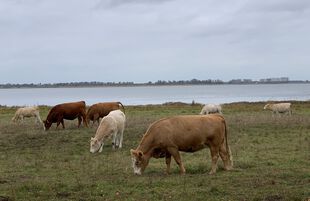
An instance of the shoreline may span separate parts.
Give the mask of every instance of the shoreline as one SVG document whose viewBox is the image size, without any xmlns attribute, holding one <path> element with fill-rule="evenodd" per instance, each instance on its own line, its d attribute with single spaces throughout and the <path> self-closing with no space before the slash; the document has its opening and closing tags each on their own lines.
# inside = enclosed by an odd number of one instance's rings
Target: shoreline
<svg viewBox="0 0 310 201">
<path fill-rule="evenodd" d="M 128 105 L 124 105 L 124 107 L 151 107 L 170 106 L 180 107 L 183 106 L 187 107 L 190 106 L 202 106 L 206 103 L 193 102 L 195 103 L 190 103 L 175 101 L 177 102 L 169 102 L 154 104 L 146 104 Z M 222 103 L 219 105 L 226 105 L 245 104 L 243 105 L 252 104 L 258 104 L 277 103 L 288 102 L 292 103 L 296 103 L 300 104 L 309 102 L 310 100 L 310 99 L 306 100 L 278 100 L 258 101 L 239 101 L 226 103 Z M 55 105 L 14 105 L 10 106 L 6 105 L 1 105 L 0 103 L 0 108 L 16 108 L 29 106 L 48 107 L 52 107 Z M 86 106 L 88 107 L 91 106 L 87 104 Z"/>
<path fill-rule="evenodd" d="M 201 84 L 146 84 L 148 83 L 138 84 L 140 83 L 126 85 L 118 84 L 114 84 L 108 85 L 110 84 L 98 85 L 88 85 L 68 86 L 53 86 L 59 84 L 57 83 L 53 84 L 49 84 L 52 86 L 45 86 L 45 87 L 34 83 L 33 87 L 27 85 L 31 85 L 32 84 L 0 84 L 0 90 L 3 89 L 46 89 L 71 88 L 111 88 L 116 87 L 114 88 L 123 87 L 167 87 L 172 86 L 170 87 L 179 86 L 208 86 L 235 85 L 233 86 L 240 85 L 272 85 L 293 84 L 310 84 L 310 81 L 290 81 L 288 82 L 261 82 L 241 83 L 229 83 L 225 82 L 221 83 Z M 13 85 L 13 87 L 9 87 L 5 85 Z M 27 86 L 19 86 L 21 85 L 25 85 Z"/>
</svg>

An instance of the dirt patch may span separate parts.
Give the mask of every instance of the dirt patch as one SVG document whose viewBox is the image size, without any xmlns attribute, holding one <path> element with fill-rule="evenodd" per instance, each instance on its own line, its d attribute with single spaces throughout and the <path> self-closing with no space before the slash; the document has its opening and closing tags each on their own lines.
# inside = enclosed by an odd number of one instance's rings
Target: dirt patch
<svg viewBox="0 0 310 201">
<path fill-rule="evenodd" d="M 6 196 L 1 196 L 0 194 L 0 201 L 11 201 L 12 199 L 10 197 Z"/>
<path fill-rule="evenodd" d="M 58 197 L 64 197 L 62 198 L 66 197 L 69 197 L 70 195 L 70 193 L 68 192 L 57 192 L 56 195 Z"/>
<path fill-rule="evenodd" d="M 281 201 L 285 200 L 284 197 L 283 197 L 279 195 L 270 195 L 272 196 L 268 196 L 264 198 L 264 201 Z"/>
</svg>

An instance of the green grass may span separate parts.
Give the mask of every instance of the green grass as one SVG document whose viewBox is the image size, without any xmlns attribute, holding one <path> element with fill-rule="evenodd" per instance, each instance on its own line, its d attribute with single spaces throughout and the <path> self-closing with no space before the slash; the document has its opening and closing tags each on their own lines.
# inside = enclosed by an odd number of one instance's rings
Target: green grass
<svg viewBox="0 0 310 201">
<path fill-rule="evenodd" d="M 184 177 L 179 175 L 179 170 L 174 161 L 172 165 L 172 174 L 166 176 L 164 159 L 152 159 L 143 176 L 137 176 L 133 174 L 129 150 L 136 147 L 150 123 L 160 118 L 170 116 L 182 114 L 196 114 L 200 112 L 201 105 L 170 105 L 126 106 L 127 121 L 122 150 L 112 150 L 111 140 L 106 143 L 102 153 L 90 154 L 89 149 L 89 140 L 95 133 L 96 127 L 77 129 L 77 121 L 66 121 L 66 130 L 55 129 L 55 125 L 47 132 L 43 131 L 42 126 L 35 124 L 33 119 L 28 119 L 22 124 L 13 124 L 10 120 L 14 114 L 16 108 L 0 107 L 0 200 L 99 200 L 226 200 L 244 201 L 248 200 L 281 201 L 305 201 L 310 199 L 310 101 L 306 102 L 293 102 L 293 116 L 272 116 L 270 112 L 263 110 L 264 102 L 250 103 L 236 103 L 223 105 L 223 113 L 228 123 L 229 133 L 229 143 L 232 150 L 235 170 L 231 171 L 224 171 L 220 160 L 218 172 L 214 175 L 208 175 L 211 163 L 209 150 L 207 149 L 194 153 L 182 153 L 182 157 L 187 173 Z M 46 117 L 49 107 L 41 106 L 40 111 L 42 119 Z"/>
</svg>

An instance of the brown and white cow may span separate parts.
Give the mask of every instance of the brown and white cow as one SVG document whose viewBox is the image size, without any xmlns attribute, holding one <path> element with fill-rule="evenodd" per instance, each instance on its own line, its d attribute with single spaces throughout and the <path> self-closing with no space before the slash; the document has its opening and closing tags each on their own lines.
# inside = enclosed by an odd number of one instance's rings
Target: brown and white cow
<svg viewBox="0 0 310 201">
<path fill-rule="evenodd" d="M 121 102 L 106 102 L 102 103 L 97 103 L 90 106 L 87 112 L 87 123 L 91 122 L 90 121 L 90 120 L 94 122 L 97 121 L 99 125 L 99 119 L 105 117 L 103 116 L 107 116 L 110 112 L 114 110 L 123 109 L 124 111 L 124 107 Z"/>
<path fill-rule="evenodd" d="M 212 165 L 210 174 L 215 174 L 217 167 L 217 163 L 219 156 L 223 159 L 225 170 L 230 170 L 233 166 L 232 156 L 228 145 L 227 136 L 227 131 L 225 119 L 220 114 L 213 114 L 209 115 L 187 115 L 165 118 L 157 121 L 150 125 L 137 148 L 135 150 L 131 149 L 132 163 L 135 174 L 142 174 L 148 164 L 151 157 L 158 158 L 165 157 L 167 167 L 166 172 L 169 173 L 170 171 L 171 155 L 179 166 L 181 175 L 185 173 L 185 169 L 181 160 L 179 151 L 188 152 L 195 152 L 206 147 L 210 148 L 212 159 Z"/>
<path fill-rule="evenodd" d="M 61 122 L 63 129 L 65 128 L 64 123 L 64 119 L 69 120 L 73 120 L 77 118 L 78 118 L 78 127 L 80 126 L 82 119 L 85 126 L 87 126 L 86 117 L 86 106 L 85 101 L 81 101 L 77 102 L 74 102 L 59 104 L 55 106 L 50 110 L 46 119 L 44 122 L 45 130 L 47 130 L 51 127 L 52 123 L 57 123 L 57 128 Z"/>
</svg>

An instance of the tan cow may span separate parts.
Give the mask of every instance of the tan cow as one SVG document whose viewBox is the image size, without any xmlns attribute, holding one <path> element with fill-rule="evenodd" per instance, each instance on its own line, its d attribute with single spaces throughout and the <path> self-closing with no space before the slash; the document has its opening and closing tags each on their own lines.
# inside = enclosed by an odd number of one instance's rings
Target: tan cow
<svg viewBox="0 0 310 201">
<path fill-rule="evenodd" d="M 33 106 L 31 107 L 25 107 L 17 109 L 17 111 L 15 113 L 14 117 L 12 119 L 13 122 L 21 121 L 22 123 L 24 119 L 24 117 L 35 117 L 36 119 L 36 123 L 37 121 L 42 124 L 43 123 L 40 117 L 39 111 L 39 107 L 37 106 Z"/>
<path fill-rule="evenodd" d="M 204 148 L 209 147 L 211 152 L 212 160 L 212 165 L 210 174 L 215 174 L 217 167 L 217 163 L 219 156 L 223 159 L 225 170 L 231 170 L 233 166 L 232 156 L 227 141 L 227 131 L 225 119 L 220 114 L 213 114 L 209 115 L 187 115 L 165 118 L 157 121 L 150 125 L 137 148 L 135 150 L 131 149 L 132 163 L 135 174 L 142 174 L 148 164 L 151 157 L 158 158 L 165 157 L 167 167 L 166 172 L 169 173 L 170 169 L 171 155 L 179 166 L 181 175 L 186 172 L 180 157 L 179 151 L 188 152 L 195 152 Z"/>
<path fill-rule="evenodd" d="M 105 102 L 103 103 L 97 103 L 90 106 L 87 112 L 86 118 L 87 120 L 88 125 L 90 121 L 90 120 L 94 122 L 97 121 L 99 125 L 99 119 L 102 118 L 110 113 L 110 112 L 114 110 L 123 109 L 124 111 L 124 107 L 121 102 Z"/>
<path fill-rule="evenodd" d="M 118 148 L 122 148 L 123 134 L 123 130 L 124 132 L 126 117 L 125 119 L 125 114 L 120 110 L 115 110 L 110 112 L 107 116 L 103 117 L 98 128 L 96 132 L 95 137 L 91 137 L 90 148 L 90 152 L 92 153 L 99 152 L 97 151 L 102 152 L 102 148 L 105 140 L 110 137 L 112 136 L 113 138 L 112 143 L 113 149 Z"/>
<path fill-rule="evenodd" d="M 264 106 L 264 110 L 270 110 L 274 113 L 272 114 L 287 113 L 290 115 L 292 114 L 291 107 L 291 103 L 278 103 L 276 104 L 267 104 Z"/>
</svg>

